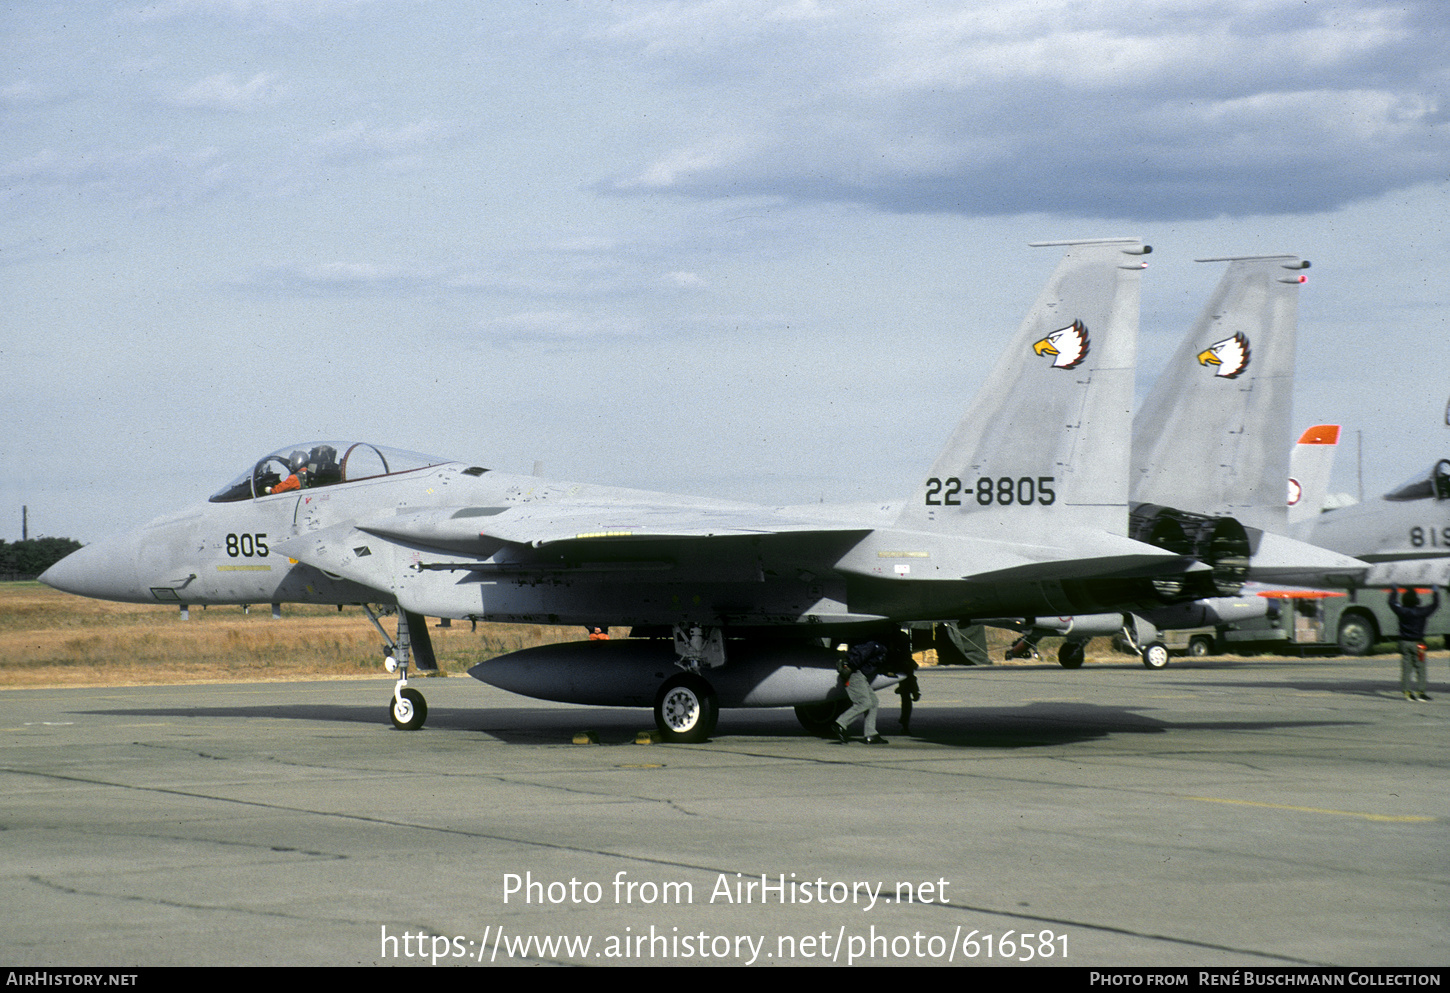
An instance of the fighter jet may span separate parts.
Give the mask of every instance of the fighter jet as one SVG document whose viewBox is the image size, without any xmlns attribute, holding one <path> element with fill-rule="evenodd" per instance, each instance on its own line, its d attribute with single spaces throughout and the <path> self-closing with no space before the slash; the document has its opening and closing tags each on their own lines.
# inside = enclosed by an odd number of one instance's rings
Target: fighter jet
<svg viewBox="0 0 1450 993">
<path fill-rule="evenodd" d="M 620 627 L 657 636 L 534 648 L 481 663 L 470 671 L 479 679 L 529 696 L 598 705 L 650 705 L 666 740 L 702 741 L 712 732 L 720 707 L 794 706 L 808 727 L 839 694 L 832 644 L 881 637 L 912 620 L 1119 611 L 1175 602 L 1231 579 L 1184 547 L 1166 549 L 1128 538 L 1128 457 L 1140 273 L 1149 249 L 1136 238 L 1042 243 L 1066 248 L 1063 258 L 948 443 L 903 506 L 865 514 L 820 508 L 782 509 L 514 475 L 477 465 L 354 441 L 311 442 L 280 448 L 250 463 L 206 503 L 73 553 L 41 576 L 48 585 L 82 595 L 149 603 L 228 604 L 295 602 L 397 606 L 397 638 L 390 646 L 399 678 L 387 708 L 396 727 L 421 727 L 427 703 L 407 679 L 410 666 L 435 666 L 423 617 Z"/>
<path fill-rule="evenodd" d="M 1286 494 L 1290 472 L 1292 381 L 1297 331 L 1297 297 L 1310 263 L 1292 254 L 1201 259 L 1197 262 L 1230 264 L 1202 312 L 1159 377 L 1133 422 L 1130 536 L 1214 564 L 1215 588 L 1198 597 L 1134 612 L 1136 619 L 1114 614 L 1034 619 L 1016 652 L 1023 652 L 1048 633 L 1066 637 L 1058 659 L 1065 667 L 1081 666 L 1086 639 L 1128 628 L 1130 642 L 1141 640 L 1143 663 L 1153 669 L 1168 664 L 1168 650 L 1156 641 L 1156 629 L 1206 626 L 1262 616 L 1268 603 L 1259 584 L 1242 595 L 1244 582 L 1344 586 L 1361 580 L 1363 564 L 1290 538 Z"/>
<path fill-rule="evenodd" d="M 1450 459 L 1440 459 L 1433 466 L 1380 497 L 1308 517 L 1297 524 L 1292 533 L 1301 540 L 1357 558 L 1371 565 L 1362 583 L 1363 587 L 1444 586 L 1450 582 Z"/>
</svg>

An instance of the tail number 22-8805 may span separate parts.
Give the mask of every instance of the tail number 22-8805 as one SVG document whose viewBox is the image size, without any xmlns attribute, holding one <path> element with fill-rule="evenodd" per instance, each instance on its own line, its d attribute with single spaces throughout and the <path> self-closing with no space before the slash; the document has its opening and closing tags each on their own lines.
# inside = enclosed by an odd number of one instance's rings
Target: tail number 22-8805
<svg viewBox="0 0 1450 993">
<path fill-rule="evenodd" d="M 928 479 L 925 494 L 925 504 L 932 506 L 959 506 L 974 497 L 979 506 L 1041 505 L 1050 507 L 1056 500 L 1053 476 L 1024 477 L 978 477 L 974 486 L 965 488 L 959 478 L 951 477 L 944 480 L 934 477 Z"/>
</svg>

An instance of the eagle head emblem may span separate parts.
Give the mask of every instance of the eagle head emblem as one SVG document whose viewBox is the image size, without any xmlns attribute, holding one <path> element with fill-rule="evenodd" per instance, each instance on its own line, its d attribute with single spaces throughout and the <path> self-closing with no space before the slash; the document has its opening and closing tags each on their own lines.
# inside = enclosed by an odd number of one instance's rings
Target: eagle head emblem
<svg viewBox="0 0 1450 993">
<path fill-rule="evenodd" d="M 1197 355 L 1197 359 L 1200 365 L 1217 367 L 1214 374 L 1218 377 L 1232 379 L 1241 374 L 1248 366 L 1250 359 L 1250 342 L 1241 332 L 1229 338 L 1223 339 Z"/>
<path fill-rule="evenodd" d="M 1058 329 L 1032 345 L 1035 355 L 1048 355 L 1053 356 L 1052 366 L 1056 368 L 1069 369 L 1076 367 L 1085 359 L 1089 351 L 1089 338 L 1086 328 L 1080 320 L 1075 320 L 1071 325 Z"/>
</svg>

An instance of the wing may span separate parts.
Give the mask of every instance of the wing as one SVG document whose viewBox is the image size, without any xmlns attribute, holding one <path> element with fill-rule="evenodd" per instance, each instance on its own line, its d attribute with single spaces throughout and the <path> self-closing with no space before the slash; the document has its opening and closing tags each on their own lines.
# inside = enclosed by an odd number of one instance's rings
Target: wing
<svg viewBox="0 0 1450 993">
<path fill-rule="evenodd" d="M 361 532 L 406 544 L 459 551 L 488 550 L 501 544 L 539 548 L 565 541 L 617 542 L 685 538 L 719 538 L 814 532 L 863 534 L 870 529 L 857 524 L 816 520 L 775 514 L 765 508 L 703 507 L 571 503 L 562 507 L 541 502 L 494 508 L 436 508 L 372 520 L 356 526 Z"/>
<path fill-rule="evenodd" d="M 325 572 L 391 592 L 397 591 L 399 566 L 411 569 L 510 573 L 597 570 L 612 559 L 614 568 L 649 571 L 660 546 L 669 545 L 673 561 L 685 550 L 711 568 L 712 549 L 723 555 L 732 544 L 787 535 L 820 546 L 822 556 L 836 555 L 872 530 L 860 524 L 777 515 L 766 508 L 584 504 L 552 505 L 541 502 L 502 507 L 454 507 L 432 508 L 336 525 L 273 544 L 273 550 Z"/>
</svg>

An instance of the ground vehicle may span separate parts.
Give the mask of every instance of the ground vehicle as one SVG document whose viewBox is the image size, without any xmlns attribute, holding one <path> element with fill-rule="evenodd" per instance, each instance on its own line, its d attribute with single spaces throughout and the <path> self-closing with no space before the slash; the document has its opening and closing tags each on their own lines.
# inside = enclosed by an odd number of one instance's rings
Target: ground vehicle
<svg viewBox="0 0 1450 993">
<path fill-rule="evenodd" d="M 1310 593 L 1270 597 L 1270 608 L 1265 617 L 1222 625 L 1217 629 L 1218 645 L 1225 651 L 1282 650 L 1286 653 L 1301 654 L 1311 651 L 1336 651 L 1348 655 L 1366 655 L 1378 643 L 1395 639 L 1399 622 L 1388 606 L 1389 592 L 1385 590 L 1361 589 L 1347 593 Z M 1426 635 L 1445 637 L 1450 634 L 1450 602 L 1428 618 Z M 1430 591 L 1421 589 L 1421 598 L 1431 596 Z M 1165 636 L 1184 632 L 1163 632 Z"/>
</svg>

